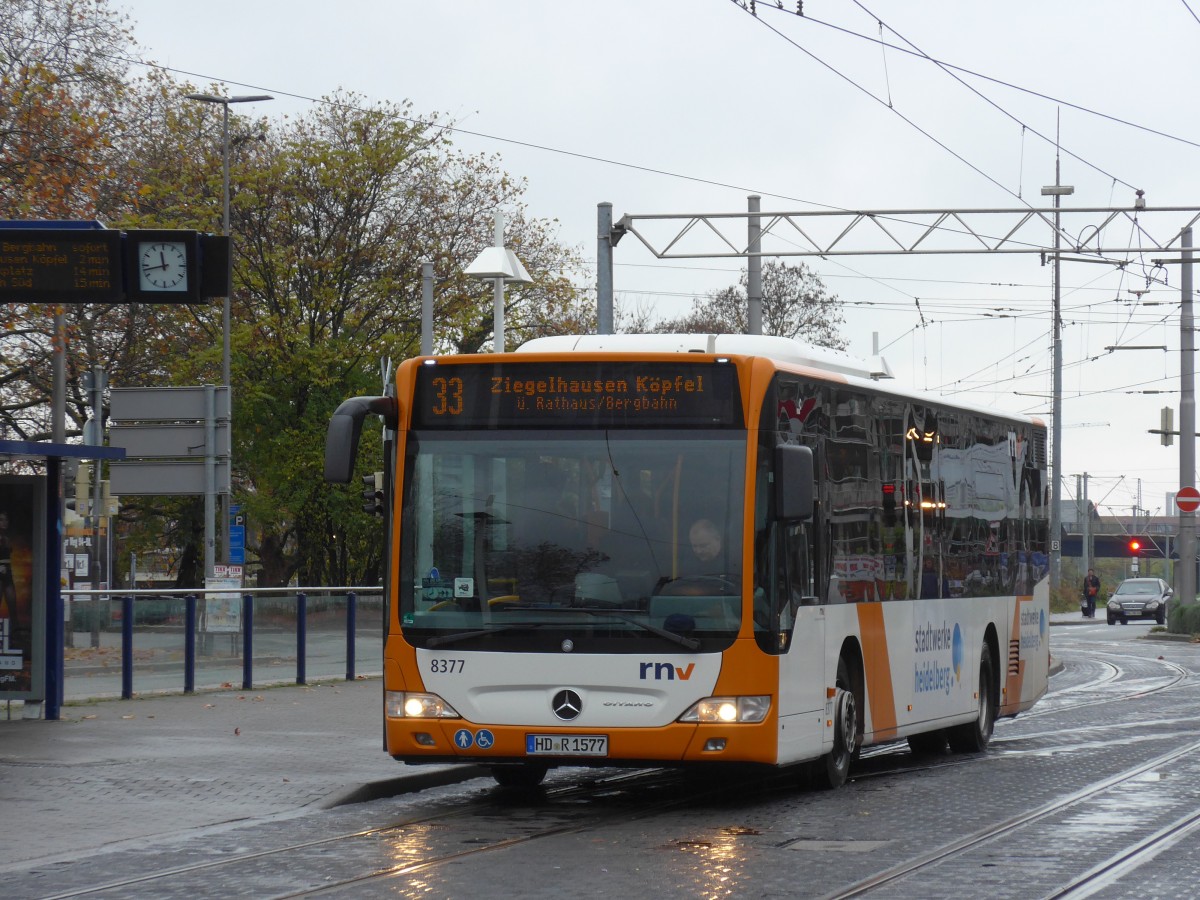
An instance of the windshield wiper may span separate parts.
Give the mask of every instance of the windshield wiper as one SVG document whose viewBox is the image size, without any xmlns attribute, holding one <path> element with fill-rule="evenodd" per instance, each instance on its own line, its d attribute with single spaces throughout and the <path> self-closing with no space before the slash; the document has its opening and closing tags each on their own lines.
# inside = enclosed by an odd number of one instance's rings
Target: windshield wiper
<svg viewBox="0 0 1200 900">
<path fill-rule="evenodd" d="M 597 607 L 562 607 L 557 609 L 569 612 L 580 612 L 594 616 L 609 616 L 637 627 L 693 651 L 699 650 L 702 645 L 699 640 L 672 632 L 625 614 L 629 612 L 637 612 L 637 610 L 622 610 Z"/>
<path fill-rule="evenodd" d="M 611 617 L 632 625 L 692 651 L 698 651 L 702 646 L 699 640 L 675 633 L 658 627 L 625 614 L 636 610 L 620 611 L 612 609 L 589 607 L 528 607 L 541 612 L 566 612 L 581 613 L 599 617 L 604 616 Z M 519 630 L 537 628 L 547 623 L 511 623 L 489 628 L 434 636 L 427 640 L 425 646 L 429 648 L 437 647 L 481 637 Z"/>
<path fill-rule="evenodd" d="M 469 631 L 433 636 L 426 641 L 426 646 L 430 648 L 436 647 L 480 637 L 518 630 L 538 628 L 545 623 L 511 623 L 493 627 Z"/>
</svg>

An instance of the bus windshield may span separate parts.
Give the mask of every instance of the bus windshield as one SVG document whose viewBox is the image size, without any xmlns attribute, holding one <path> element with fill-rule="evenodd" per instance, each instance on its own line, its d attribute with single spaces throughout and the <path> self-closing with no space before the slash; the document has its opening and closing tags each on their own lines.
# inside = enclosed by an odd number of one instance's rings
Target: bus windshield
<svg viewBox="0 0 1200 900">
<path fill-rule="evenodd" d="M 560 652 L 567 639 L 573 648 L 636 653 L 649 642 L 716 651 L 735 637 L 741 616 L 741 558 L 746 432 L 735 430 L 642 430 L 411 432 L 407 444 L 400 549 L 399 613 L 405 637 L 417 646 L 460 644 L 465 649 L 527 650 L 541 646 Z"/>
</svg>

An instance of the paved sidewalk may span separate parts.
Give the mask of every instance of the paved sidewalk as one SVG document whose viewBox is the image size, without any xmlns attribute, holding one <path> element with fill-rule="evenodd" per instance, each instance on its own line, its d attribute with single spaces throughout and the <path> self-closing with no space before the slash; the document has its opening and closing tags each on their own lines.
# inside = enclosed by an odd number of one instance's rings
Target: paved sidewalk
<svg viewBox="0 0 1200 900">
<path fill-rule="evenodd" d="M 5 826 L 0 844 L 0 884 L 6 868 L 26 869 L 32 860 L 48 862 L 108 846 L 242 820 L 293 814 L 357 799 L 368 799 L 481 775 L 480 768 L 400 765 L 382 751 L 381 680 L 373 679 L 177 695 L 67 704 L 59 721 L 23 720 L 16 705 L 10 721 L 0 704 L 0 808 Z"/>
</svg>

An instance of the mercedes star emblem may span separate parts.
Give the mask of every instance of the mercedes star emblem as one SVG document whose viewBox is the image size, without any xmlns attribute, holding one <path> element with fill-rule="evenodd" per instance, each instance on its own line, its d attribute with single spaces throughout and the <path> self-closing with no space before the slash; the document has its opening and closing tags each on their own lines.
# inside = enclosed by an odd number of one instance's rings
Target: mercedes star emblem
<svg viewBox="0 0 1200 900">
<path fill-rule="evenodd" d="M 574 691 L 565 689 L 556 693 L 552 700 L 552 710 L 557 717 L 565 721 L 573 720 L 581 714 L 582 708 L 582 698 Z"/>
</svg>

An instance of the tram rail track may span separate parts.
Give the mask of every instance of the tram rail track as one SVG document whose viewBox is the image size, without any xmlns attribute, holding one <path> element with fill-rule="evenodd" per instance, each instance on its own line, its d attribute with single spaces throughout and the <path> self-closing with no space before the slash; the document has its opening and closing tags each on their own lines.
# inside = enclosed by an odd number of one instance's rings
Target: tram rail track
<svg viewBox="0 0 1200 900">
<path fill-rule="evenodd" d="M 584 834 L 682 807 L 729 790 L 729 778 L 723 777 L 720 788 L 673 791 L 666 788 L 679 785 L 680 773 L 667 768 L 587 773 L 571 783 L 548 784 L 541 792 L 540 808 L 554 806 L 547 815 L 517 816 L 507 834 L 501 821 L 512 810 L 496 798 L 519 795 L 497 789 L 483 799 L 447 801 L 446 807 L 430 814 L 405 816 L 376 827 L 346 830 L 309 840 L 302 840 L 151 871 L 40 895 L 52 900 L 76 897 L 117 897 L 168 886 L 172 895 L 209 890 L 213 882 L 252 884 L 255 896 L 302 897 L 352 893 L 357 889 L 415 877 L 461 861 L 567 834 Z M 829 895 L 833 897 L 863 896 L 936 866 L 1128 783 L 1145 773 L 1200 750 L 1200 741 L 1195 741 L 897 865 Z M 1183 817 L 1089 869 L 1048 897 L 1085 897 L 1124 876 L 1200 828 L 1200 813 Z M 899 757 L 908 748 L 902 743 L 872 749 L 864 758 L 896 763 L 851 774 L 854 781 L 888 778 L 953 766 L 975 765 L 995 758 L 989 755 L 941 756 L 906 764 Z M 1147 685 L 1145 675 L 1135 690 L 1114 696 L 1057 706 L 1043 715 L 1152 695 L 1175 688 L 1195 676 L 1170 661 L 1131 657 L 1143 666 L 1151 662 L 1170 671 L 1159 676 L 1163 683 Z M 395 863 L 380 865 L 381 842 L 401 848 L 413 834 L 432 834 L 432 839 L 407 842 L 412 855 L 382 854 Z M 494 834 L 463 839 L 472 830 L 458 824 L 473 817 L 495 820 Z M 1104 661 L 1109 668 L 1097 684 L 1110 686 L 1122 676 L 1121 662 Z M 759 773 L 754 784 L 761 789 L 796 776 L 787 770 L 774 778 Z M 342 861 L 340 876 L 321 868 L 321 859 Z M 996 736 L 997 743 L 1031 739 L 1031 735 Z M 438 832 L 455 831 L 455 839 L 438 838 Z M 1044 714 L 1022 714 L 1022 721 Z"/>
<path fill-rule="evenodd" d="M 1200 809 L 1179 819 L 1105 861 L 1052 893 L 1045 896 L 1044 900 L 1080 900 L 1108 887 L 1123 877 L 1200 829 Z"/>
<path fill-rule="evenodd" d="M 1200 741 L 1194 741 L 1083 788 L 1060 797 L 1038 807 L 1019 814 L 877 873 L 850 886 L 825 895 L 823 900 L 836 900 L 864 896 L 901 880 L 932 869 L 956 857 L 994 841 L 1016 830 L 1040 821 L 1123 785 L 1145 774 L 1200 751 Z M 1078 883 L 1080 890 L 1088 883 L 1087 879 L 1095 880 L 1103 876 L 1112 877 L 1112 873 L 1119 865 L 1130 869 L 1137 861 L 1150 858 L 1150 850 L 1166 841 L 1176 839 L 1200 826 L 1200 811 L 1166 829 L 1152 842 L 1148 839 L 1121 853 L 1090 875 L 1081 876 Z"/>
<path fill-rule="evenodd" d="M 244 870 L 258 866 L 291 871 L 303 866 L 316 852 L 347 852 L 352 845 L 400 839 L 406 831 L 440 828 L 441 824 L 495 811 L 495 799 L 472 801 L 431 815 L 410 817 L 384 825 L 178 866 L 46 895 L 42 900 L 64 900 L 81 897 L 125 896 L 169 879 L 172 892 L 186 892 L 187 879 L 245 882 L 255 878 Z M 633 821 L 726 794 L 731 789 L 728 772 L 718 788 L 694 788 L 657 801 L 643 800 L 605 812 L 590 808 L 586 816 L 479 844 L 329 881 L 314 877 L 311 884 L 282 891 L 255 895 L 285 898 L 320 896 L 414 875 L 455 862 L 565 834 L 597 831 L 620 821 Z M 544 800 L 565 805 L 619 792 L 643 794 L 678 784 L 682 773 L 672 769 L 641 769 L 611 773 L 581 783 L 543 788 Z M 854 774 L 855 782 L 980 762 L 984 755 L 930 759 L 919 764 Z M 764 791 L 783 781 L 794 785 L 799 775 L 797 769 L 784 769 L 773 775 L 760 770 L 743 777 L 746 785 Z M 491 796 L 518 796 L 520 792 L 497 789 Z"/>
<path fill-rule="evenodd" d="M 301 872 L 316 851 L 348 853 L 352 845 L 402 839 L 406 831 L 438 828 L 445 823 L 496 811 L 496 802 L 492 799 L 461 804 L 431 815 L 410 817 L 384 825 L 171 868 L 48 895 L 45 900 L 65 900 L 76 897 L 123 896 L 167 879 L 175 892 L 191 877 L 255 883 L 255 874 L 245 870 L 263 866 L 273 871 Z M 332 895 L 417 875 L 456 862 L 562 835 L 600 830 L 620 821 L 633 821 L 696 802 L 729 789 L 726 783 L 720 790 L 693 791 L 598 812 L 593 806 L 586 814 L 504 837 L 338 878 L 319 878 L 319 872 L 284 889 L 257 895 L 284 898 Z M 1120 786 L 1180 758 L 1200 751 L 1200 741 L 1195 741 L 1153 759 L 876 874 L 849 887 L 828 895 L 826 900 L 862 896 L 909 877 Z M 1051 897 L 1083 897 L 1200 827 L 1200 811 L 1163 830 L 1076 879 Z M 561 805 L 619 792 L 644 794 L 679 782 L 678 771 L 649 769 L 607 774 L 584 783 L 545 788 L 545 799 Z M 941 756 L 921 763 L 855 774 L 854 781 L 900 776 L 952 766 L 986 763 L 987 755 Z M 766 787 L 775 779 L 758 777 L 756 786 Z M 794 778 L 792 773 L 781 773 L 780 778 Z"/>
<path fill-rule="evenodd" d="M 1054 697 L 1091 690 L 1117 682 L 1123 674 L 1119 664 L 1109 661 L 1114 657 L 1123 660 L 1133 660 L 1141 664 L 1152 663 L 1170 671 L 1168 678 L 1164 683 L 1147 687 L 1142 684 L 1127 692 L 1075 702 L 1049 703 L 1044 699 L 1033 710 L 1022 713 L 1019 718 L 1023 721 L 1057 715 L 1064 712 L 1139 698 L 1174 689 L 1196 677 L 1186 667 L 1170 661 L 1161 659 L 1150 660 L 1131 654 L 1125 655 L 1108 652 L 1104 655 L 1109 658 L 1099 661 L 1111 670 L 1105 677 L 1065 688 L 1050 695 Z"/>
<path fill-rule="evenodd" d="M 77 897 L 128 896 L 128 892 L 168 879 L 173 880 L 172 889 L 179 890 L 178 882 L 191 876 L 205 876 L 220 872 L 223 877 L 237 868 L 267 862 L 278 867 L 287 867 L 290 860 L 321 850 L 344 847 L 351 843 L 386 840 L 408 829 L 428 828 L 443 822 L 485 813 L 495 808 L 495 802 L 483 800 L 459 805 L 432 815 L 411 817 L 372 828 L 350 831 L 262 850 L 161 869 L 156 871 L 45 895 L 42 900 L 66 900 Z M 429 859 L 367 873 L 335 882 L 272 895 L 280 897 L 310 896 L 382 878 L 395 877 L 481 853 L 589 827 L 599 827 L 619 818 L 640 817 L 691 801 L 679 800 L 641 805 L 632 817 L 627 811 L 606 816 L 591 816 L 589 823 L 560 825 Z M 546 799 L 563 803 L 621 790 L 651 790 L 679 777 L 676 771 L 660 769 L 642 769 L 614 773 L 577 784 L 542 789 Z"/>
</svg>

